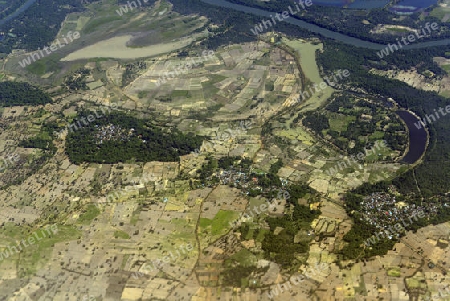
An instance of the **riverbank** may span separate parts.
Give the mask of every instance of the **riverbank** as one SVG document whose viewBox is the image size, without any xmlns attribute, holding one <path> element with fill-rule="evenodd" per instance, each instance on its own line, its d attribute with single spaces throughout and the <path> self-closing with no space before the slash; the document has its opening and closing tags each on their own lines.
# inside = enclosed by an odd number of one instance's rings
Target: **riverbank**
<svg viewBox="0 0 450 301">
<path fill-rule="evenodd" d="M 414 164 L 418 162 L 422 159 L 426 152 L 429 142 L 429 134 L 427 130 L 423 128 L 419 129 L 414 125 L 415 122 L 420 121 L 419 117 L 414 113 L 407 110 L 401 109 L 396 112 L 406 126 L 408 130 L 409 141 L 408 144 L 408 150 L 406 153 L 399 161 L 409 164 Z"/>
<path fill-rule="evenodd" d="M 387 45 L 371 42 L 357 38 L 352 37 L 341 33 L 330 30 L 308 22 L 293 18 L 290 18 L 283 21 L 283 22 L 291 24 L 328 38 L 353 46 L 375 50 L 380 50 L 386 47 Z M 208 4 L 238 11 L 262 17 L 270 18 L 274 13 L 274 12 L 252 7 L 231 3 L 225 0 L 199 0 L 202 2 Z M 429 41 L 408 45 L 402 48 L 404 50 L 418 49 L 431 47 L 449 45 L 450 43 L 450 38 L 441 40 Z"/>
<path fill-rule="evenodd" d="M 27 2 L 23 4 L 23 5 L 10 15 L 0 21 L 0 26 L 4 25 L 7 22 L 13 19 L 33 5 L 37 0 L 28 0 Z"/>
</svg>

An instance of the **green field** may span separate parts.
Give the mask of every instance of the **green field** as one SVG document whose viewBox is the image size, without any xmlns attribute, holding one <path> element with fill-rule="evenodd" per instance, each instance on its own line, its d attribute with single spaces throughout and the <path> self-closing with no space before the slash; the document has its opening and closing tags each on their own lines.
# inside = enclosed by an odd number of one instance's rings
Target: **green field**
<svg viewBox="0 0 450 301">
<path fill-rule="evenodd" d="M 23 228 L 17 226 L 9 225 L 5 232 L 10 235 L 14 235 L 14 240 L 11 240 L 8 244 L 9 246 L 18 248 L 21 247 L 20 255 L 17 253 L 13 253 L 12 255 L 0 262 L 0 266 L 5 262 L 12 260 L 16 261 L 20 272 L 22 276 L 26 276 L 33 275 L 42 264 L 50 258 L 51 251 L 55 244 L 60 242 L 72 240 L 78 238 L 81 232 L 73 227 L 72 226 L 58 225 L 54 225 L 53 228 L 48 227 L 44 227 L 24 233 Z M 24 240 L 27 246 L 17 243 L 21 240 Z M 52 231 L 56 229 L 56 233 Z M 30 241 L 30 238 L 35 239 Z M 11 250 L 15 250 L 12 247 Z"/>
<path fill-rule="evenodd" d="M 339 132 L 346 131 L 349 123 L 356 120 L 356 116 L 349 116 L 341 114 L 334 113 L 330 113 L 329 119 L 330 129 Z"/>
<path fill-rule="evenodd" d="M 82 223 L 83 224 L 90 224 L 94 218 L 100 214 L 100 210 L 94 205 L 93 204 L 89 204 L 86 209 L 86 211 L 82 214 L 80 216 L 78 220 L 78 222 Z"/>
<path fill-rule="evenodd" d="M 210 231 L 212 236 L 218 235 L 222 235 L 228 231 L 230 227 L 229 223 L 237 219 L 239 215 L 239 213 L 232 211 L 220 210 L 213 219 L 201 218 L 200 221 L 200 227 L 202 230 L 207 229 Z"/>
</svg>

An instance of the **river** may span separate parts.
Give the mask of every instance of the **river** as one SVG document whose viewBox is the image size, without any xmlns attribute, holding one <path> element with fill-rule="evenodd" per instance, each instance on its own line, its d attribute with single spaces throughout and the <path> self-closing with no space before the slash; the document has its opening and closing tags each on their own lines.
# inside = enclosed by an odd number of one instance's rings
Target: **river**
<svg viewBox="0 0 450 301">
<path fill-rule="evenodd" d="M 400 117 L 406 124 L 408 128 L 409 132 L 409 149 L 407 153 L 401 161 L 405 163 L 412 164 L 419 160 L 424 153 L 425 152 L 428 138 L 428 134 L 422 126 L 419 130 L 414 124 L 421 121 L 418 118 L 409 112 L 404 110 L 400 110 L 396 112 Z"/>
<path fill-rule="evenodd" d="M 412 164 L 419 160 L 424 153 L 426 149 L 428 134 L 423 128 L 419 129 L 414 125 L 415 122 L 419 122 L 420 120 L 409 112 L 407 111 L 401 110 L 396 112 L 409 128 L 409 150 L 402 160 L 405 163 Z M 385 47 L 385 45 L 375 43 L 366 41 L 360 39 L 347 36 L 343 34 L 332 31 L 304 21 L 292 18 L 289 18 L 284 21 L 289 23 L 319 34 L 325 37 L 358 47 L 362 47 L 370 49 L 381 49 Z M 224 0 L 200 0 L 205 3 L 256 15 L 270 18 L 270 15 L 274 13 L 260 9 L 231 3 Z M 403 47 L 403 49 L 415 49 L 450 44 L 450 38 L 438 41 L 431 41 L 413 44 Z"/>
<path fill-rule="evenodd" d="M 304 21 L 292 18 L 288 18 L 283 21 L 321 35 L 324 37 L 336 40 L 349 45 L 370 49 L 378 50 L 386 47 L 386 45 L 371 42 L 348 36 Z M 274 12 L 232 3 L 224 0 L 199 0 L 204 3 L 221 7 L 235 10 L 255 15 L 269 18 Z M 450 38 L 433 41 L 421 42 L 403 46 L 403 50 L 424 48 L 436 46 L 441 46 L 450 44 Z M 248 32 L 251 34 L 249 27 Z"/>
<path fill-rule="evenodd" d="M 19 8 L 16 11 L 9 15 L 5 18 L 1 20 L 0 21 L 0 26 L 1 26 L 12 19 L 16 17 L 20 14 L 26 10 L 33 4 L 38 0 L 29 0 L 25 3 Z"/>
</svg>

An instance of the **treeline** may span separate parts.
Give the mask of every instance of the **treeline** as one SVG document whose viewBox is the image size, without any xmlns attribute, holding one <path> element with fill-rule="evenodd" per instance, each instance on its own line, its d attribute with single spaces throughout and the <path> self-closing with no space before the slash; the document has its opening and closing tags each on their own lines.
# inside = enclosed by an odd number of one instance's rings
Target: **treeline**
<svg viewBox="0 0 450 301">
<path fill-rule="evenodd" d="M 380 60 L 375 50 L 359 48 L 349 45 L 345 45 L 335 41 L 327 39 L 309 31 L 285 22 L 277 22 L 274 29 L 292 37 L 305 38 L 320 37 L 329 46 L 338 45 L 346 51 L 359 56 L 358 62 L 359 66 L 366 69 L 374 68 L 382 70 L 389 70 L 395 68 L 407 70 L 414 66 L 421 74 L 426 70 L 430 70 L 436 75 L 441 76 L 447 74 L 432 59 L 436 56 L 447 57 L 446 53 L 450 52 L 450 46 L 442 46 L 404 51 L 400 50 L 389 55 Z M 188 14 L 199 13 L 211 19 L 213 23 L 222 24 L 214 32 L 215 36 L 202 43 L 207 47 L 213 49 L 223 45 L 253 41 L 258 38 L 250 30 L 267 18 L 252 15 L 229 9 L 226 15 L 223 14 L 223 8 L 206 4 L 198 0 L 170 0 L 174 5 L 174 10 L 182 14 Z M 319 9 L 319 13 L 325 14 L 327 18 L 319 18 L 323 22 L 346 19 L 350 17 L 349 10 L 343 10 L 330 7 L 313 5 L 308 8 L 308 13 L 301 17 L 311 17 L 310 12 L 313 16 L 314 9 Z M 275 11 L 281 11 L 286 10 L 288 6 L 294 4 L 288 0 L 264 2 L 253 0 L 230 0 L 230 2 L 263 8 Z M 372 10 L 368 14 L 373 17 L 375 24 L 380 24 L 381 18 L 385 17 L 391 21 L 392 14 L 386 11 Z M 393 37 L 390 35 L 385 37 L 381 35 L 379 40 L 373 41 L 383 44 L 394 43 L 397 36 Z M 360 19 L 355 26 L 355 30 L 361 30 L 363 24 Z M 400 25 L 415 26 L 409 23 L 410 17 L 400 22 L 408 22 Z M 365 38 L 346 32 L 341 32 L 350 36 Z M 336 13 L 343 14 L 342 16 L 329 17 Z M 430 21 L 426 19 L 420 22 L 426 23 Z M 415 27 L 421 27 L 417 23 Z M 343 29 L 349 29 L 348 25 Z"/>
<path fill-rule="evenodd" d="M 370 247 L 364 247 L 366 241 L 381 230 L 373 226 L 362 220 L 361 207 L 360 205 L 363 200 L 363 196 L 369 195 L 373 193 L 382 191 L 387 192 L 392 184 L 392 181 L 387 180 L 373 184 L 366 183 L 350 192 L 346 193 L 344 198 L 345 202 L 345 207 L 347 214 L 353 218 L 354 224 L 349 232 L 342 238 L 347 244 L 340 252 L 344 259 L 359 259 L 368 258 L 377 255 L 385 255 L 396 243 L 395 239 L 391 240 L 381 236 L 376 244 L 371 244 Z M 431 201 L 441 205 L 438 209 L 437 214 L 433 215 L 425 213 L 428 218 L 416 220 L 406 228 L 415 231 L 430 224 L 436 225 L 450 220 L 450 208 L 442 205 L 449 202 L 449 196 L 436 196 L 423 200 L 418 195 L 411 194 L 406 197 L 402 195 L 397 197 L 397 201 L 401 201 L 417 205 Z"/>
<path fill-rule="evenodd" d="M 309 244 L 312 238 L 305 233 L 311 229 L 311 222 L 321 214 L 320 210 L 312 210 L 307 206 L 298 204 L 299 198 L 307 198 L 309 202 L 318 201 L 318 193 L 305 184 L 293 184 L 288 187 L 289 198 L 287 198 L 287 208 L 293 207 L 293 209 L 286 209 L 291 212 L 287 212 L 280 217 L 268 217 L 266 220 L 270 227 L 270 232 L 265 235 L 262 244 L 262 250 L 266 252 L 265 257 L 280 264 L 285 268 L 291 268 L 295 265 L 298 255 L 309 251 Z M 303 231 L 305 237 L 295 244 L 294 239 L 299 233 L 299 231 Z M 277 227 L 283 227 L 282 231 L 275 235 L 274 232 Z"/>
<path fill-rule="evenodd" d="M 89 89 L 86 83 L 86 78 L 90 73 L 89 69 L 85 68 L 83 68 L 76 70 L 73 74 L 67 75 L 64 79 L 64 86 L 68 91 L 87 90 Z"/>
<path fill-rule="evenodd" d="M 424 202 L 433 199 L 439 199 L 441 203 L 449 201 L 445 194 L 448 190 L 448 178 L 450 174 L 450 142 L 447 138 L 450 134 L 450 119 L 444 117 L 429 126 L 430 132 L 430 144 L 422 164 L 390 181 L 379 182 L 373 185 L 366 183 L 345 196 L 346 211 L 352 217 L 355 223 L 350 231 L 345 235 L 344 241 L 348 244 L 340 251 L 344 258 L 366 258 L 376 255 L 382 255 L 392 248 L 394 241 L 383 239 L 369 248 L 364 248 L 364 242 L 374 234 L 378 232 L 376 228 L 358 218 L 360 209 L 359 204 L 364 196 L 376 192 L 389 192 L 389 185 L 393 185 L 403 194 L 409 197 L 403 201 L 410 203 L 416 203 L 421 201 L 424 196 Z M 443 71 L 431 60 L 435 56 L 444 56 L 450 48 L 446 46 L 407 51 L 398 51 L 390 55 L 381 62 L 374 51 L 359 48 L 356 52 L 354 47 L 327 40 L 324 44 L 324 52 L 317 55 L 318 63 L 324 70 L 348 69 L 351 75 L 348 79 L 353 87 L 362 89 L 374 95 L 378 95 L 381 100 L 391 96 L 401 107 L 414 111 L 422 117 L 426 114 L 432 114 L 434 109 L 447 106 L 448 100 L 434 92 L 418 90 L 402 82 L 371 74 L 367 70 L 373 67 L 380 69 L 407 69 L 413 66 L 418 67 L 418 71 L 430 70 L 441 75 Z M 417 229 L 428 224 L 441 223 L 450 220 L 450 211 L 448 207 L 442 206 L 436 216 L 414 223 L 410 229 Z"/>
<path fill-rule="evenodd" d="M 348 69 L 351 75 L 347 79 L 353 87 L 361 88 L 374 95 L 379 95 L 380 99 L 391 97 L 402 107 L 413 111 L 423 118 L 425 114 L 433 114 L 435 109 L 447 106 L 448 100 L 434 92 L 418 90 L 398 80 L 393 80 L 377 75 L 371 74 L 367 71 L 373 66 L 370 60 L 376 57 L 374 52 L 359 48 L 356 52 L 354 47 L 327 40 L 324 44 L 324 51 L 317 56 L 318 64 L 326 70 Z M 415 168 L 415 177 L 422 193 L 433 194 L 444 193 L 448 191 L 448 183 L 447 179 L 450 175 L 450 142 L 448 138 L 450 134 L 450 119 L 445 117 L 430 125 L 430 144 L 423 163 Z M 432 59 L 431 55 L 443 54 L 450 49 L 442 46 L 423 50 L 408 51 L 414 58 L 414 63 L 429 66 Z M 417 190 L 413 172 L 409 171 L 392 182 L 399 188 L 402 193 L 409 193 Z M 398 55 L 397 52 L 388 57 Z"/>
<path fill-rule="evenodd" d="M 395 38 L 408 34 L 403 32 L 395 34 L 389 34 L 385 33 L 373 34 L 370 32 L 379 24 L 388 24 L 405 26 L 417 29 L 424 26 L 428 22 L 435 22 L 445 29 L 442 33 L 432 31 L 430 37 L 421 38 L 421 41 L 441 39 L 450 37 L 450 31 L 446 30 L 447 24 L 432 16 L 421 17 L 420 14 L 415 14 L 406 18 L 397 18 L 398 16 L 384 9 L 359 10 L 353 9 L 345 9 L 334 6 L 323 6 L 316 4 L 312 1 L 313 5 L 303 8 L 298 5 L 298 1 L 288 0 L 269 1 L 249 0 L 227 0 L 229 2 L 262 9 L 275 12 L 287 11 L 289 6 L 296 12 L 295 3 L 300 8 L 300 12 L 294 15 L 293 18 L 299 19 L 333 31 L 364 40 L 383 44 L 396 43 Z M 282 24 L 277 22 L 274 29 L 278 30 L 278 24 Z"/>
<path fill-rule="evenodd" d="M 387 251 L 391 250 L 395 243 L 395 240 L 390 240 L 382 237 L 377 243 L 368 247 L 363 243 L 373 235 L 380 232 L 380 230 L 361 219 L 361 208 L 360 204 L 363 200 L 362 195 L 355 193 L 356 191 L 348 192 L 345 196 L 345 207 L 347 214 L 353 218 L 354 223 L 350 231 L 346 233 L 343 239 L 346 243 L 344 247 L 340 252 L 345 260 L 352 259 L 360 259 L 367 258 L 378 255 L 383 255 L 387 253 Z M 387 182 L 381 183 L 383 184 L 378 183 L 372 187 L 379 189 L 388 189 Z"/>
<path fill-rule="evenodd" d="M 393 113 L 383 108 L 381 103 L 377 105 L 361 99 L 355 100 L 353 94 L 346 92 L 342 92 L 335 96 L 323 111 L 308 112 L 302 120 L 303 125 L 311 129 L 320 137 L 330 140 L 335 145 L 348 154 L 357 154 L 371 148 L 376 140 L 386 140 L 390 148 L 403 152 L 407 146 L 408 140 L 404 127 L 401 123 L 398 116 Z M 354 120 L 348 123 L 345 130 L 339 131 L 330 129 L 330 125 L 329 120 L 334 117 L 328 112 L 344 114 L 346 116 L 355 116 Z M 375 138 L 372 135 L 376 132 L 384 132 L 382 137 Z M 350 146 L 350 141 L 354 141 L 354 145 Z M 302 115 L 300 113 L 297 118 L 301 119 Z M 367 115 L 363 119 L 362 114 Z M 369 115 L 371 119 L 366 119 Z M 389 117 L 387 120 L 386 115 Z M 372 146 L 367 145 L 372 144 Z"/>
<path fill-rule="evenodd" d="M 188 154 L 199 148 L 204 138 L 190 133 L 184 134 L 175 129 L 164 131 L 147 121 L 138 119 L 122 113 L 111 113 L 75 130 L 70 129 L 66 141 L 66 151 L 71 162 L 77 164 L 85 162 L 102 163 L 106 163 L 110 164 L 132 160 L 139 162 L 160 161 L 168 162 L 179 160 L 179 156 Z M 93 112 L 84 111 L 71 123 L 84 125 L 82 121 L 87 119 L 89 115 L 94 115 Z M 108 139 L 108 135 L 115 131 L 119 133 L 118 137 L 112 137 L 115 139 Z"/>
<path fill-rule="evenodd" d="M 143 70 L 146 70 L 147 66 L 146 62 L 142 61 L 136 61 L 138 62 L 128 63 L 124 65 L 125 69 L 124 73 L 122 75 L 122 85 L 120 86 L 124 87 L 131 83 L 132 81 L 136 79 Z"/>
<path fill-rule="evenodd" d="M 40 132 L 36 136 L 23 140 L 19 142 L 18 146 L 26 148 L 35 148 L 43 150 L 45 159 L 49 159 L 51 157 L 55 154 L 57 149 L 53 142 L 55 130 L 59 128 L 55 122 L 50 122 L 42 125 Z"/>
<path fill-rule="evenodd" d="M 40 105 L 52 102 L 52 100 L 49 95 L 42 91 L 38 88 L 31 85 L 25 82 L 0 82 L 0 105 L 3 106 L 35 105 Z"/>
<path fill-rule="evenodd" d="M 50 0 L 48 1 L 38 1 L 18 16 L 14 18 L 10 21 L 0 26 L 0 32 L 7 32 L 15 34 L 18 37 L 10 37 L 6 35 L 0 44 L 0 53 L 9 53 L 14 49 L 25 49 L 29 51 L 44 47 L 52 42 L 59 31 L 62 23 L 69 13 L 84 11 L 83 2 L 79 0 Z"/>
<path fill-rule="evenodd" d="M 241 43 L 254 41 L 258 38 L 249 30 L 266 18 L 256 16 L 229 9 L 224 13 L 225 9 L 220 7 L 211 5 L 204 3 L 199 0 L 171 0 L 170 2 L 174 4 L 173 10 L 181 14 L 187 15 L 192 14 L 199 14 L 207 17 L 215 24 L 220 24 L 218 28 L 213 30 L 213 35 L 201 44 L 210 49 L 215 49 L 223 45 L 227 45 L 235 43 Z M 282 22 L 276 29 L 286 34 L 290 34 L 298 37 L 309 38 L 317 36 L 313 33 L 295 26 Z"/>
<path fill-rule="evenodd" d="M 309 114 L 302 120 L 302 124 L 305 126 L 310 128 L 318 134 L 318 135 L 323 136 L 323 135 L 322 131 L 330 128 L 330 126 L 328 118 L 324 115 L 318 112 L 314 112 Z"/>
<path fill-rule="evenodd" d="M 0 22 L 1 24 L 3 19 L 4 19 L 16 11 L 27 1 L 25 0 L 16 0 L 12 1 L 0 2 Z"/>
</svg>

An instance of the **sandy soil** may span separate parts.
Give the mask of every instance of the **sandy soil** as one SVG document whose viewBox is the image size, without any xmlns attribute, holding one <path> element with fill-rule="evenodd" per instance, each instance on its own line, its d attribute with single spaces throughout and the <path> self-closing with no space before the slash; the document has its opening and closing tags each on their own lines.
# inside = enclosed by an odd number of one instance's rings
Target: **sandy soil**
<svg viewBox="0 0 450 301">
<path fill-rule="evenodd" d="M 190 39 L 183 40 L 169 43 L 160 44 L 138 48 L 130 48 L 125 45 L 132 37 L 131 35 L 126 35 L 124 36 L 116 37 L 96 43 L 76 51 L 61 59 L 63 61 L 72 61 L 80 59 L 85 59 L 101 57 L 105 57 L 123 59 L 132 59 L 144 57 L 148 57 L 174 51 L 185 47 L 191 43 Z"/>
</svg>

